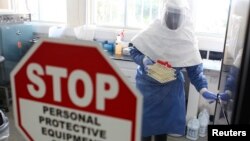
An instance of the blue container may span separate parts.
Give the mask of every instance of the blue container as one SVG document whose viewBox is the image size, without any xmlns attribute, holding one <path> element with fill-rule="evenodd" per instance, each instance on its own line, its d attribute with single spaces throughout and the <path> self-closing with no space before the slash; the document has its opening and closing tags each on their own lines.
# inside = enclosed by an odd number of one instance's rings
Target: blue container
<svg viewBox="0 0 250 141">
<path fill-rule="evenodd" d="M 106 50 L 111 53 L 115 52 L 114 51 L 114 43 L 107 43 L 103 45 L 104 50 Z"/>
</svg>

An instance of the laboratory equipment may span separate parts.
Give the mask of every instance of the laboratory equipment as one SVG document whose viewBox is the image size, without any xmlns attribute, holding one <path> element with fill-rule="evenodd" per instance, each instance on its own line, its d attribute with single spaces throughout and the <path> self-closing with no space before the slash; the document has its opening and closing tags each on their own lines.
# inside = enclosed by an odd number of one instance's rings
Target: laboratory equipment
<svg viewBox="0 0 250 141">
<path fill-rule="evenodd" d="M 11 102 L 10 81 L 10 73 L 12 70 L 24 55 L 29 49 L 33 43 L 31 40 L 33 39 L 33 31 L 32 26 L 25 23 L 31 20 L 30 14 L 0 14 L 0 56 L 4 56 L 4 60 L 0 65 L 0 106 L 2 110 L 8 111 L 10 100 Z"/>
<path fill-rule="evenodd" d="M 176 79 L 175 69 L 171 67 L 171 65 L 167 63 L 169 62 L 165 62 L 158 60 L 157 61 L 155 64 L 151 65 L 148 66 L 147 75 L 148 75 L 156 80 L 161 83 L 164 83 L 172 81 Z"/>
<path fill-rule="evenodd" d="M 19 61 L 29 49 L 33 43 L 29 41 L 33 39 L 33 30 L 32 26 L 25 23 L 23 23 L 30 20 L 30 15 L 15 14 L 11 14 L 9 15 L 0 15 L 1 20 L 0 21 L 0 55 L 5 57 L 5 62 L 4 60 L 3 65 L 5 67 L 1 67 L 2 71 L 0 71 L 2 73 L 7 73 L 5 74 L 1 74 L 7 76 L 5 77 L 6 81 L 9 81 L 9 77 L 10 73 Z"/>
</svg>

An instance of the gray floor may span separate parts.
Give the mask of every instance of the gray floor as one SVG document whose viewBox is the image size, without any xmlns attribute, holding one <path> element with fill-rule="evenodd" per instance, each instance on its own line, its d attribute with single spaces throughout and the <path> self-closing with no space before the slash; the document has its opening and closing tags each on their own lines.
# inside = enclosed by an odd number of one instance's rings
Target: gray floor
<svg viewBox="0 0 250 141">
<path fill-rule="evenodd" d="M 14 117 L 12 107 L 11 105 L 10 110 L 10 111 L 6 113 L 7 118 L 8 117 L 10 125 L 10 132 L 9 141 L 25 141 L 25 140 L 16 128 L 14 124 Z M 184 137 L 170 137 L 169 135 L 168 140 L 169 141 L 192 141 Z M 201 138 L 200 136 L 197 141 L 207 141 L 207 137 Z"/>
</svg>

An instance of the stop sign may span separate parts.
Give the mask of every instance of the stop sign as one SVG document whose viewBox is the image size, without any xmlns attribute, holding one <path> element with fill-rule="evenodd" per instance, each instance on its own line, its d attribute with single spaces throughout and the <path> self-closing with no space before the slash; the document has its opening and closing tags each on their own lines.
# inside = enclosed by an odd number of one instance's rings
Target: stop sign
<svg viewBox="0 0 250 141">
<path fill-rule="evenodd" d="M 28 140 L 46 141 L 51 140 L 84 141 L 140 141 L 141 116 L 142 98 L 128 84 L 119 70 L 106 55 L 98 44 L 88 41 L 81 42 L 77 41 L 70 41 L 50 39 L 42 39 L 32 47 L 22 59 L 11 73 L 11 82 L 13 94 L 13 101 L 16 126 L 23 135 Z"/>
</svg>

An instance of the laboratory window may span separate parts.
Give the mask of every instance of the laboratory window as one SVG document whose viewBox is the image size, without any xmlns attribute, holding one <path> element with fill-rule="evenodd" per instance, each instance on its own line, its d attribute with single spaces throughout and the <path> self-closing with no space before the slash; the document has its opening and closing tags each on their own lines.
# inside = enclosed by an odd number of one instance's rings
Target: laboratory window
<svg viewBox="0 0 250 141">
<path fill-rule="evenodd" d="M 193 1 L 194 13 L 195 22 L 196 28 L 196 32 L 201 33 L 207 33 L 212 34 L 215 36 L 222 35 L 224 36 L 225 34 L 227 22 L 229 10 L 230 0 L 190 0 Z"/>
<path fill-rule="evenodd" d="M 17 0 L 19 1 L 14 1 L 16 6 L 14 6 L 14 9 L 19 12 L 27 12 L 31 13 L 32 21 L 44 22 L 49 23 L 66 23 L 67 21 L 67 0 Z"/>
<path fill-rule="evenodd" d="M 100 26 L 109 26 L 127 28 L 141 28 L 147 25 L 155 19 L 160 16 L 160 12 L 163 7 L 163 0 L 89 0 L 92 6 L 90 14 L 91 23 Z M 218 36 L 225 35 L 229 6 L 230 0 L 188 0 L 189 3 L 192 10 L 192 15 L 194 18 L 196 30 L 197 33 L 205 33 L 212 34 Z"/>
<path fill-rule="evenodd" d="M 159 16 L 160 12 L 160 7 L 162 4 L 162 0 L 92 0 L 92 5 L 93 13 L 90 15 L 93 17 L 91 22 L 94 24 L 101 26 L 108 26 L 121 27 L 138 28 L 142 27 L 146 25 Z"/>
</svg>

